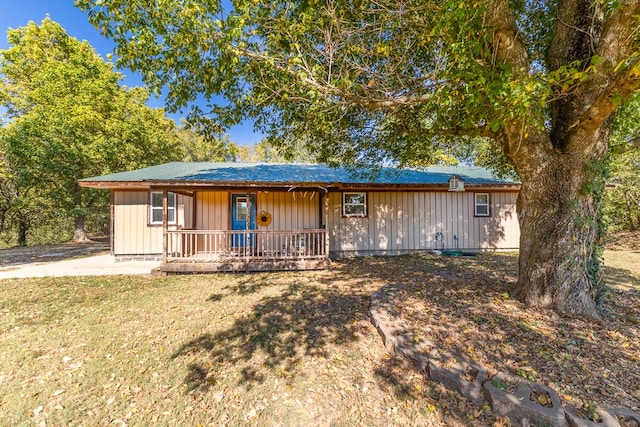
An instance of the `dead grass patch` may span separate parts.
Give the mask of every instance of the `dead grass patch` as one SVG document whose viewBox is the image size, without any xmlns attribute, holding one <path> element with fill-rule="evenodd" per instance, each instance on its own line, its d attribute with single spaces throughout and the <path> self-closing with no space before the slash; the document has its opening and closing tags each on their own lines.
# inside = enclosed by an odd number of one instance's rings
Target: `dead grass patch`
<svg viewBox="0 0 640 427">
<path fill-rule="evenodd" d="M 625 251 L 636 251 L 640 250 L 640 230 L 636 230 L 632 231 L 628 230 L 622 230 L 610 233 L 606 236 L 606 248 L 610 250 Z"/>
<path fill-rule="evenodd" d="M 399 307 L 405 320 L 417 331 L 444 348 L 464 356 L 495 371 L 506 371 L 553 388 L 565 403 L 588 407 L 595 402 L 610 405 L 622 405 L 637 411 L 640 407 L 640 375 L 637 369 L 640 359 L 640 254 L 629 252 L 608 252 L 605 257 L 607 266 L 605 270 L 610 286 L 608 310 L 603 324 L 597 324 L 577 319 L 562 318 L 549 311 L 525 309 L 521 303 L 510 298 L 509 291 L 516 282 L 517 260 L 516 255 L 483 255 L 477 259 L 447 258 L 428 260 L 426 264 L 442 263 L 443 272 L 412 279 L 399 295 Z"/>
</svg>

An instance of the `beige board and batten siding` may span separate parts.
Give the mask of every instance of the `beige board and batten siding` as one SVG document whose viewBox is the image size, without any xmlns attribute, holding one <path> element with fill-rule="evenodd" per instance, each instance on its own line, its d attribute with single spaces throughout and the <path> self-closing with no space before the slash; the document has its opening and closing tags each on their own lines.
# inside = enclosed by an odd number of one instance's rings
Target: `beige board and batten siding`
<svg viewBox="0 0 640 427">
<path fill-rule="evenodd" d="M 114 191 L 113 234 L 114 245 L 113 250 L 115 256 L 161 255 L 163 246 L 162 235 L 162 225 L 149 225 L 150 206 L 150 193 L 146 191 Z M 181 228 L 188 228 L 192 226 L 192 197 L 178 194 L 176 199 L 177 209 L 177 224 L 168 226 L 170 230 Z"/>
<path fill-rule="evenodd" d="M 256 201 L 256 209 L 258 216 L 262 211 L 271 214 L 272 220 L 271 224 L 265 227 L 258 225 L 256 228 L 266 230 L 293 230 L 316 229 L 320 227 L 320 194 L 315 191 L 258 191 Z"/>
<path fill-rule="evenodd" d="M 304 234 L 305 230 L 316 229 L 320 227 L 319 211 L 320 207 L 320 196 L 317 191 L 259 191 L 256 195 L 256 212 L 258 217 L 263 213 L 271 214 L 271 223 L 267 225 L 260 225 L 260 221 L 256 221 L 256 229 L 267 231 L 291 230 L 298 233 L 299 239 L 309 239 L 309 234 Z M 279 251 L 283 248 L 296 244 L 285 237 L 266 234 L 258 236 L 257 248 Z"/>
<path fill-rule="evenodd" d="M 257 230 L 299 230 L 319 228 L 320 224 L 319 192 L 311 191 L 256 191 L 255 208 L 257 216 L 262 212 L 270 213 L 272 219 L 271 224 L 267 226 L 256 225 Z M 196 229 L 203 230 L 229 230 L 231 223 L 231 194 L 247 194 L 242 192 L 214 191 L 198 192 L 196 196 Z"/>
<path fill-rule="evenodd" d="M 443 242 L 445 249 L 455 249 L 454 235 L 458 237 L 458 248 L 471 250 L 514 249 L 519 248 L 519 226 L 515 208 L 517 196 L 517 192 L 490 192 L 490 217 L 478 217 L 474 215 L 475 201 L 475 192 L 377 192 L 367 192 L 367 205 L 368 215 L 364 217 L 343 217 L 342 212 L 342 192 L 330 192 L 329 230 L 330 250 L 334 256 L 354 254 L 391 254 L 422 250 L 441 249 Z M 437 240 L 437 233 L 442 233 L 441 240 Z"/>
<path fill-rule="evenodd" d="M 490 192 L 491 217 L 474 217 L 474 192 L 367 192 L 368 216 L 363 218 L 342 216 L 342 192 L 329 193 L 328 227 L 331 253 L 400 253 L 415 250 L 440 249 L 440 242 L 436 242 L 436 233 L 442 232 L 445 249 L 455 248 L 454 235 L 459 237 L 458 245 L 460 249 L 517 249 L 519 242 L 519 227 L 515 210 L 517 192 Z M 153 255 L 162 253 L 162 225 L 149 225 L 149 191 L 114 191 L 114 255 Z M 312 191 L 256 191 L 256 212 L 270 212 L 273 222 L 268 226 L 256 226 L 261 230 L 299 230 L 319 228 L 321 223 L 321 193 Z M 205 191 L 196 193 L 194 215 L 191 196 L 178 195 L 177 204 L 178 224 L 168 228 L 195 228 L 199 230 L 228 230 L 230 226 L 230 210 L 231 191 Z"/>
<path fill-rule="evenodd" d="M 230 228 L 230 197 L 229 192 L 223 191 L 208 191 L 204 192 L 197 192 L 195 198 L 195 229 L 200 230 L 226 230 Z"/>
</svg>

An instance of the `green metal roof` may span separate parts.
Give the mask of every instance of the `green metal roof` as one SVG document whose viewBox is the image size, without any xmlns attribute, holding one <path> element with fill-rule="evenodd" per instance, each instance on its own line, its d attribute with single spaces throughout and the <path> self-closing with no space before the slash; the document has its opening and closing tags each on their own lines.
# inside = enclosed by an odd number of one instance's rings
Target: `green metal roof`
<svg viewBox="0 0 640 427">
<path fill-rule="evenodd" d="M 329 186 L 334 185 L 383 185 L 402 186 L 431 185 L 448 184 L 451 177 L 455 175 L 467 184 L 512 185 L 517 183 L 512 180 L 496 178 L 488 169 L 476 167 L 429 167 L 423 170 L 382 168 L 379 174 L 372 175 L 366 168 L 353 170 L 342 167 L 336 168 L 319 164 L 290 164 L 173 162 L 136 170 L 82 179 L 78 181 L 88 186 L 111 183 L 115 186 L 120 183 L 158 183 L 179 185 L 188 183 L 201 184 L 234 184 L 293 185 L 316 184 Z"/>
</svg>

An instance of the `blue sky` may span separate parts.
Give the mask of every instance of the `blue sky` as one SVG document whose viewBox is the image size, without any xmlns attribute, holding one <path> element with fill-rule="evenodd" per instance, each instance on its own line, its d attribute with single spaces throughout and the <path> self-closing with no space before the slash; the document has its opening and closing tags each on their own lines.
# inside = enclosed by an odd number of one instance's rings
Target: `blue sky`
<svg viewBox="0 0 640 427">
<path fill-rule="evenodd" d="M 3 0 L 2 10 L 0 14 L 0 49 L 8 49 L 6 33 L 9 28 L 17 28 L 26 25 L 30 20 L 39 23 L 48 15 L 51 19 L 61 24 L 68 34 L 80 40 L 87 40 L 103 58 L 113 51 L 114 44 L 109 40 L 105 38 L 90 24 L 86 15 L 73 6 L 73 0 Z M 262 135 L 255 133 L 251 122 L 243 125 L 234 127 L 229 130 L 231 141 L 243 145 L 251 145 L 257 143 L 261 139 Z M 125 76 L 123 84 L 130 87 L 143 85 L 140 76 L 127 69 L 120 70 Z M 152 99 L 148 104 L 153 107 L 164 107 L 163 99 Z M 169 115 L 178 121 L 182 114 Z"/>
</svg>

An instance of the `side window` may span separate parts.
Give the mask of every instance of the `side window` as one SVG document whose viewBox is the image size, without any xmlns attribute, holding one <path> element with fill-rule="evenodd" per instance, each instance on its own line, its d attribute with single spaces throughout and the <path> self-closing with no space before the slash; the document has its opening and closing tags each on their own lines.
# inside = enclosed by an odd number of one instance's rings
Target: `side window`
<svg viewBox="0 0 640 427">
<path fill-rule="evenodd" d="M 343 195 L 343 216 L 367 216 L 366 192 L 344 192 Z"/>
<path fill-rule="evenodd" d="M 162 224 L 162 210 L 163 206 L 162 197 L 162 192 L 150 192 L 150 224 Z M 168 192 L 168 197 L 167 220 L 169 224 L 176 224 L 176 197 L 175 193 Z"/>
<path fill-rule="evenodd" d="M 474 216 L 490 216 L 489 193 L 475 193 L 475 209 Z"/>
</svg>

